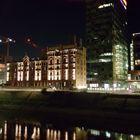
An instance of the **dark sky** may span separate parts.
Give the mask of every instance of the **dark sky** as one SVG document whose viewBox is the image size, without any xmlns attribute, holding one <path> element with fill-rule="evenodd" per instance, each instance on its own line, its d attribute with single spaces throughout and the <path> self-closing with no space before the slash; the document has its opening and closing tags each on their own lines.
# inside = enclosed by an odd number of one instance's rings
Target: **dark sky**
<svg viewBox="0 0 140 140">
<path fill-rule="evenodd" d="M 138 32 L 140 32 L 140 0 L 129 0 L 128 5 L 128 21 L 129 33 Z"/>
<path fill-rule="evenodd" d="M 19 56 L 23 57 L 25 51 L 26 51 L 31 55 L 36 55 L 38 54 L 38 50 L 34 48 L 29 47 L 25 42 L 25 38 L 28 37 L 32 37 L 32 38 L 36 44 L 43 48 L 52 44 L 56 44 L 71 41 L 74 35 L 76 35 L 80 37 L 83 37 L 84 31 L 84 6 L 82 2 L 82 0 L 2 0 L 4 1 L 0 3 L 0 36 L 4 36 L 11 37 L 16 39 L 16 42 L 12 47 L 11 51 L 12 55 L 19 57 Z M 140 7 L 139 9 L 140 0 L 132 0 L 129 2 L 128 11 L 128 18 L 129 32 L 139 32 L 140 30 Z"/>
<path fill-rule="evenodd" d="M 29 51 L 29 55 L 32 54 L 36 53 L 35 56 L 38 52 L 38 50 L 32 49 L 28 50 L 29 46 L 25 43 L 25 38 L 28 37 L 32 37 L 32 38 L 36 44 L 43 48 L 51 44 L 57 44 L 70 41 L 76 33 L 77 36 L 82 36 L 84 23 L 83 6 L 80 1 L 76 0 L 4 0 L 4 2 L 0 4 L 0 34 L 1 36 L 5 36 L 12 37 L 16 39 L 16 43 L 14 46 L 14 55 L 17 56 L 23 56 L 25 51 Z"/>
</svg>

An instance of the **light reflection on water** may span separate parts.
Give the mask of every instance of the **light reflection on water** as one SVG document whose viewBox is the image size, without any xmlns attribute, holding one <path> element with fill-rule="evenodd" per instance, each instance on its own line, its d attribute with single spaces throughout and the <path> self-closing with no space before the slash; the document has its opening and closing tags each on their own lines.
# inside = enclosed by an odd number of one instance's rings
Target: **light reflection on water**
<svg viewBox="0 0 140 140">
<path fill-rule="evenodd" d="M 46 124 L 41 125 L 41 123 L 35 124 L 25 123 L 10 122 L 6 121 L 1 125 L 0 130 L 0 140 L 140 140 L 140 136 L 138 135 L 128 134 L 130 135 L 113 132 L 105 131 L 100 131 L 95 129 L 91 129 L 82 127 L 71 127 L 73 128 L 65 127 L 67 128 L 61 127 L 54 127 L 51 123 L 51 125 Z"/>
</svg>

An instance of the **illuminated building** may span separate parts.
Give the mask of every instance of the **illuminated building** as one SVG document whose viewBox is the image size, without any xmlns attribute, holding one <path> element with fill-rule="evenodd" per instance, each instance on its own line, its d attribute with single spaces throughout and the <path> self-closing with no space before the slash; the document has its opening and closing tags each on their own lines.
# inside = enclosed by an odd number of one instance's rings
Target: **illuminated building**
<svg viewBox="0 0 140 140">
<path fill-rule="evenodd" d="M 31 59 L 26 55 L 24 56 L 23 60 L 19 62 L 7 63 L 7 84 L 13 86 L 21 86 L 32 87 L 30 86 L 37 87 L 56 87 L 57 89 L 70 88 L 85 88 L 86 86 L 86 49 L 73 44 L 71 45 L 62 45 L 49 48 L 47 50 L 46 55 L 47 53 L 47 58 L 43 60 L 37 59 L 35 60 Z"/>
<path fill-rule="evenodd" d="M 131 65 L 130 63 L 131 68 L 130 66 L 131 70 L 140 70 L 140 33 L 133 33 L 132 38 L 132 43 L 130 45 L 130 59 Z"/>
<path fill-rule="evenodd" d="M 131 86 L 138 88 L 140 88 L 139 84 L 138 84 L 140 81 L 140 33 L 133 33 L 132 38 L 132 43 L 130 45 L 130 68 L 128 80 Z"/>
<path fill-rule="evenodd" d="M 6 65 L 2 63 L 0 63 L 0 85 L 7 83 L 6 82 L 5 78 L 6 76 L 6 71 L 5 73 Z"/>
<path fill-rule="evenodd" d="M 127 80 L 128 66 L 128 51 L 127 34 L 126 29 L 127 23 L 126 19 L 127 5 L 127 1 L 125 0 L 85 0 L 86 2 L 86 35 L 87 58 L 87 78 L 89 85 L 97 86 L 108 88 L 111 86 L 118 87 L 125 84 Z"/>
<path fill-rule="evenodd" d="M 25 87 L 46 86 L 47 84 L 47 60 L 40 60 L 39 58 L 35 59 L 30 59 L 26 54 L 23 58 L 23 60 L 21 61 L 9 63 L 7 63 L 7 85 L 21 87 Z"/>
<path fill-rule="evenodd" d="M 81 47 L 81 48 L 74 45 L 70 45 L 62 46 L 61 45 L 56 47 L 50 48 L 49 47 L 47 52 L 48 68 L 48 80 L 49 84 L 59 88 L 63 87 L 67 87 L 67 88 L 71 87 L 80 88 L 85 88 L 86 86 L 86 49 Z"/>
</svg>

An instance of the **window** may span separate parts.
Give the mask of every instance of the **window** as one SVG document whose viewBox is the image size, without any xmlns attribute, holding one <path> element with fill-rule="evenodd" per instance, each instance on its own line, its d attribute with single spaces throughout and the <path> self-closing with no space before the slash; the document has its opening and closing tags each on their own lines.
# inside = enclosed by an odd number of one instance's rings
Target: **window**
<svg viewBox="0 0 140 140">
<path fill-rule="evenodd" d="M 51 58 L 50 63 L 52 66 L 52 60 Z"/>
<path fill-rule="evenodd" d="M 58 58 L 57 60 L 57 64 L 61 63 L 60 62 Z"/>
</svg>

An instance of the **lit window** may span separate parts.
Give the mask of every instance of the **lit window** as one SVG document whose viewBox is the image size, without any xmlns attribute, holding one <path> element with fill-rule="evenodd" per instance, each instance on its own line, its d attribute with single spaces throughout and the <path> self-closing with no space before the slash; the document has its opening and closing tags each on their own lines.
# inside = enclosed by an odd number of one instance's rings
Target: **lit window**
<svg viewBox="0 0 140 140">
<path fill-rule="evenodd" d="M 39 71 L 38 79 L 40 82 L 41 78 L 41 71 Z"/>
<path fill-rule="evenodd" d="M 131 74 L 128 74 L 128 80 L 131 80 Z"/>
<path fill-rule="evenodd" d="M 135 60 L 135 65 L 140 65 L 140 60 Z"/>
<path fill-rule="evenodd" d="M 72 72 L 72 79 L 75 80 L 75 69 L 73 69 Z"/>
<path fill-rule="evenodd" d="M 99 87 L 99 84 L 97 83 L 92 83 L 94 84 L 90 84 L 90 86 L 91 88 L 95 88 Z"/>
<path fill-rule="evenodd" d="M 29 81 L 29 71 L 27 71 L 26 80 Z"/>
<path fill-rule="evenodd" d="M 65 76 L 65 80 L 68 80 L 68 70 L 65 70 L 65 74 L 64 72 Z"/>
<path fill-rule="evenodd" d="M 104 58 L 106 59 L 99 59 L 99 62 L 105 63 L 110 62 L 113 60 L 109 58 Z"/>
<path fill-rule="evenodd" d="M 37 79 L 37 71 L 35 71 L 35 82 Z"/>
<path fill-rule="evenodd" d="M 69 67 L 68 66 L 68 64 L 65 64 L 65 68 Z"/>
<path fill-rule="evenodd" d="M 21 81 L 23 81 L 23 71 L 21 71 Z"/>
<path fill-rule="evenodd" d="M 107 3 L 109 4 L 104 4 L 99 6 L 98 8 L 100 9 L 110 7 L 114 4 L 111 3 Z"/>
<path fill-rule="evenodd" d="M 17 81 L 20 81 L 20 72 L 18 70 L 17 77 Z"/>
<path fill-rule="evenodd" d="M 71 65 L 73 66 L 74 67 L 75 67 L 75 63 Z"/>
<path fill-rule="evenodd" d="M 10 69 L 10 67 L 7 67 L 7 71 L 11 70 Z"/>
<path fill-rule="evenodd" d="M 63 60 L 64 63 L 67 63 L 68 62 L 68 58 L 65 57 Z"/>
<path fill-rule="evenodd" d="M 9 75 L 10 75 L 8 71 L 7 73 L 7 81 L 9 81 Z"/>
<path fill-rule="evenodd" d="M 23 81 L 23 71 L 18 71 L 17 76 L 17 81 Z"/>
<path fill-rule="evenodd" d="M 99 56 L 112 56 L 114 54 L 112 53 L 104 53 Z"/>
</svg>

